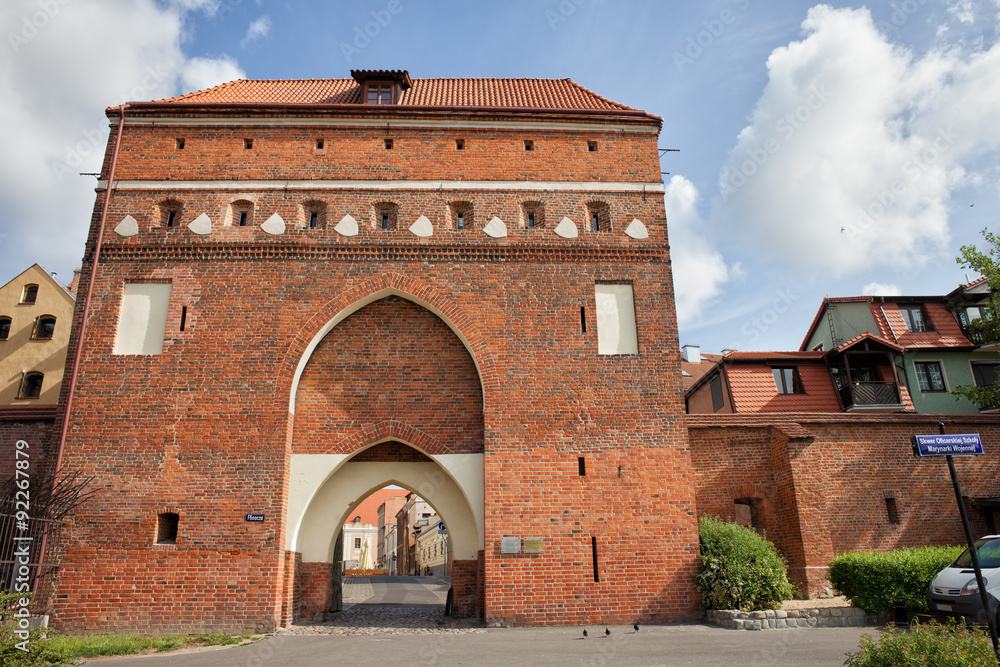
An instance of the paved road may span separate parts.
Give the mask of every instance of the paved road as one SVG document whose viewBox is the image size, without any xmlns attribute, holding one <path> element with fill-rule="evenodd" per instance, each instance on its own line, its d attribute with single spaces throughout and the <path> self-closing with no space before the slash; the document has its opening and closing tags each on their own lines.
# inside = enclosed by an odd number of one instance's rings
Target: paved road
<svg viewBox="0 0 1000 667">
<path fill-rule="evenodd" d="M 352 583 L 349 577 L 346 582 L 345 601 L 352 598 L 361 604 L 398 605 L 402 604 L 413 605 L 444 605 L 450 584 L 440 579 L 432 577 L 396 576 L 398 577 L 380 576 L 359 578 L 358 584 Z M 353 586 L 363 587 L 367 584 L 370 589 L 365 591 L 361 598 L 353 596 L 350 590 Z"/>
<path fill-rule="evenodd" d="M 627 666 L 684 665 L 699 667 L 742 666 L 831 667 L 843 665 L 845 651 L 855 651 L 864 628 L 819 628 L 752 632 L 729 630 L 701 625 L 643 627 L 637 635 L 629 628 L 613 626 L 611 638 L 601 636 L 603 628 L 591 627 L 591 637 L 584 640 L 578 627 L 492 629 L 475 634 L 336 636 L 321 637 L 275 636 L 254 645 L 183 655 L 99 659 L 86 663 L 92 667 L 258 667 L 269 665 L 312 667 L 318 665 L 369 664 L 443 665 L 619 665 Z"/>
</svg>

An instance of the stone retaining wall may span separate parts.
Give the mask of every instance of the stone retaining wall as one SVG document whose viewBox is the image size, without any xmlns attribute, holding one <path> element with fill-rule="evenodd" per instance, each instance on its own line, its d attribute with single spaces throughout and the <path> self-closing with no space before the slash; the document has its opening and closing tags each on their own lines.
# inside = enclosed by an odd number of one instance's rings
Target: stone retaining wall
<svg viewBox="0 0 1000 667">
<path fill-rule="evenodd" d="M 706 612 L 708 622 L 725 628 L 747 630 L 759 630 L 806 627 L 857 627 L 874 624 L 873 620 L 867 616 L 863 610 L 852 607 L 833 607 L 793 610 L 771 610 L 744 612 L 737 610 L 710 610 Z"/>
</svg>

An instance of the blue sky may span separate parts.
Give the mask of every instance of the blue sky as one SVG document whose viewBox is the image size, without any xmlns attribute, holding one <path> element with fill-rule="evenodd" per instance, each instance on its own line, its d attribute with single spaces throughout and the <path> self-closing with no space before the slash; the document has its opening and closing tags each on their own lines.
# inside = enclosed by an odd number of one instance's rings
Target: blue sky
<svg viewBox="0 0 1000 667">
<path fill-rule="evenodd" d="M 961 244 L 979 242 L 979 229 L 994 229 L 1000 208 L 1000 75 L 1000 0 L 911 0 L 873 5 L 792 1 L 729 0 L 695 3 L 592 0 L 511 1 L 502 3 L 402 0 L 280 2 L 275 0 L 7 0 L 0 9 L 4 56 L 0 59 L 0 133 L 6 149 L 0 153 L 0 284 L 37 261 L 67 282 L 80 260 L 94 202 L 94 179 L 77 173 L 98 171 L 108 133 L 103 109 L 124 99 L 156 99 L 240 78 L 347 78 L 350 69 L 407 69 L 413 77 L 569 77 L 603 96 L 664 117 L 660 147 L 679 149 L 662 160 L 682 344 L 699 344 L 703 349 L 796 349 L 823 297 L 868 294 L 939 294 L 954 288 L 966 274 L 954 261 Z"/>
</svg>

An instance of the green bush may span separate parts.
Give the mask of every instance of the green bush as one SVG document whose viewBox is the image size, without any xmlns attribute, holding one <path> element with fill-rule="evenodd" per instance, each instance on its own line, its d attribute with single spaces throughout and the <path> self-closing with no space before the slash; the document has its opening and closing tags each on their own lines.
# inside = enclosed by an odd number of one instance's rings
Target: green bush
<svg viewBox="0 0 1000 667">
<path fill-rule="evenodd" d="M 751 529 L 713 517 L 703 517 L 699 522 L 699 536 L 701 551 L 701 563 L 695 576 L 695 582 L 702 595 L 704 608 L 709 609 L 739 609 L 745 611 L 776 608 L 795 594 L 795 588 L 787 581 L 786 564 L 772 543 Z"/>
<path fill-rule="evenodd" d="M 828 569 L 828 577 L 833 586 L 847 597 L 854 606 L 859 607 L 871 615 L 888 611 L 896 600 L 904 600 L 909 608 L 916 610 L 926 610 L 926 593 L 930 583 L 937 573 L 956 559 L 962 553 L 962 547 L 921 547 L 883 552 L 855 552 L 838 555 L 831 563 Z"/>
<path fill-rule="evenodd" d="M 945 667 L 974 667 L 997 664 L 997 658 L 993 651 L 990 639 L 983 631 L 952 623 L 944 625 L 933 622 L 923 625 L 915 625 L 908 631 L 900 631 L 890 626 L 882 635 L 877 643 L 867 633 L 861 637 L 859 653 L 847 653 L 848 658 L 845 664 L 849 667 L 894 667 L 902 665 Z"/>
</svg>

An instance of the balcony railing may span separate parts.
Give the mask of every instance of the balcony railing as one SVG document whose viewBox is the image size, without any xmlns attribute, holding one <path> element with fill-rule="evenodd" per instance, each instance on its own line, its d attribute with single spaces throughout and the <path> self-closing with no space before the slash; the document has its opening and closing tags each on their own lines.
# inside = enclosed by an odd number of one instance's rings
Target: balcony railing
<svg viewBox="0 0 1000 667">
<path fill-rule="evenodd" d="M 976 345 L 994 345 L 1000 342 L 1000 330 L 994 322 L 988 321 L 984 323 L 979 320 L 975 320 L 971 325 L 963 325 L 961 328 L 966 337 Z"/>
<path fill-rule="evenodd" d="M 902 404 L 898 385 L 890 382 L 855 382 L 840 388 L 840 395 L 845 409 L 853 407 L 897 406 Z"/>
</svg>

